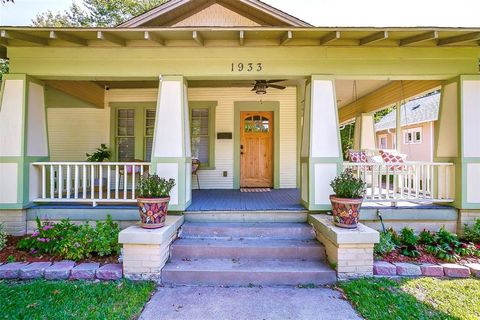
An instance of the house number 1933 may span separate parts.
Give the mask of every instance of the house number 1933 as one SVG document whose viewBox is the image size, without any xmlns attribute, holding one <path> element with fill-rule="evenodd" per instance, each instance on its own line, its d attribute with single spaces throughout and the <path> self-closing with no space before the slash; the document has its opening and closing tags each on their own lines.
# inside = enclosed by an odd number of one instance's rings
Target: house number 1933
<svg viewBox="0 0 480 320">
<path fill-rule="evenodd" d="M 259 72 L 263 70 L 263 64 L 261 63 L 245 63 L 239 62 L 241 63 L 232 63 L 231 66 L 231 72 Z"/>
</svg>

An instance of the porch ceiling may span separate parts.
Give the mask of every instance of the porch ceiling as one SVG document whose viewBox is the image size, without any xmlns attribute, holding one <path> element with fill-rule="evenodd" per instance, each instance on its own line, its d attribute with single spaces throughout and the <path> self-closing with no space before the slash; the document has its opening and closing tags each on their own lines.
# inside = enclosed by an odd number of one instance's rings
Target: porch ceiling
<svg viewBox="0 0 480 320">
<path fill-rule="evenodd" d="M 420 47 L 455 46 L 480 47 L 480 28 L 354 28 L 280 27 L 250 27 L 180 28 L 45 28 L 23 27 L 0 27 L 0 46 L 9 47 L 50 46 L 57 47 L 80 46 L 103 47 L 107 46 L 124 47 L 187 46 L 246 46 L 278 46 L 282 45 L 291 46 L 346 46 L 403 47 L 409 46 Z"/>
</svg>

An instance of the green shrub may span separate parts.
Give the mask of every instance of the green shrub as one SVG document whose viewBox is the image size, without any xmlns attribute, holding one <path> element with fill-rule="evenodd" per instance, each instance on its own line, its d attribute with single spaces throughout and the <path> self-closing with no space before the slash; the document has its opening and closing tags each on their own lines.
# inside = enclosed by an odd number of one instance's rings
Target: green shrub
<svg viewBox="0 0 480 320">
<path fill-rule="evenodd" d="M 7 241 L 7 235 L 5 231 L 4 232 L 4 227 L 2 223 L 0 223 L 0 251 L 1 251 L 6 247 Z"/>
<path fill-rule="evenodd" d="M 417 248 L 419 237 L 414 233 L 413 229 L 406 227 L 404 227 L 401 231 L 400 237 L 401 243 L 400 251 L 403 255 L 411 257 L 419 257 L 420 253 Z"/>
<path fill-rule="evenodd" d="M 137 196 L 141 198 L 160 198 L 169 197 L 171 191 L 175 185 L 175 180 L 171 179 L 167 180 L 163 178 L 161 178 L 156 174 L 148 174 L 141 177 L 139 182 L 137 186 Z"/>
<path fill-rule="evenodd" d="M 480 250 L 477 249 L 473 243 L 464 243 L 459 240 L 456 234 L 451 233 L 443 227 L 434 235 L 434 241 L 431 243 L 426 245 L 426 251 L 441 259 L 450 262 L 454 262 L 460 259 L 461 256 L 475 255 L 480 256 Z"/>
<path fill-rule="evenodd" d="M 111 156 L 111 152 L 109 148 L 104 144 L 100 144 L 102 145 L 98 148 L 91 154 L 86 153 L 88 163 L 89 162 L 102 162 L 105 160 L 109 159 Z"/>
<path fill-rule="evenodd" d="M 464 234 L 462 238 L 464 241 L 469 242 L 480 243 L 480 219 L 476 219 L 472 227 L 470 227 L 467 225 L 465 225 L 464 230 Z"/>
<path fill-rule="evenodd" d="M 389 232 L 381 232 L 380 235 L 380 239 L 379 243 L 375 244 L 374 247 L 374 251 L 375 255 L 382 256 L 384 256 L 395 250 L 396 246 L 393 240 L 392 239 L 392 234 Z"/>
<path fill-rule="evenodd" d="M 88 222 L 82 225 L 76 225 L 65 219 L 58 223 L 46 222 L 42 223 L 37 217 L 37 230 L 30 236 L 22 239 L 18 244 L 18 248 L 22 250 L 27 250 L 33 253 L 45 253 L 53 255 L 57 255 L 65 259 L 80 260 L 88 258 L 93 255 L 104 256 L 119 254 L 120 250 L 118 239 L 119 228 L 117 223 L 114 222 L 109 214 L 105 222 L 98 221 L 95 227 L 90 226 Z"/>
<path fill-rule="evenodd" d="M 431 233 L 431 232 L 427 230 L 423 230 L 419 235 L 419 244 L 430 245 L 434 243 L 435 243 L 435 235 Z"/>
<path fill-rule="evenodd" d="M 351 169 L 347 169 L 338 176 L 333 180 L 332 180 L 330 184 L 336 196 L 340 198 L 360 198 L 364 196 L 365 190 L 365 184 L 362 179 L 355 177 Z"/>
<path fill-rule="evenodd" d="M 389 233 L 393 242 L 396 246 L 400 246 L 401 245 L 401 241 L 400 237 L 396 231 L 391 227 L 387 229 L 386 232 Z"/>
</svg>

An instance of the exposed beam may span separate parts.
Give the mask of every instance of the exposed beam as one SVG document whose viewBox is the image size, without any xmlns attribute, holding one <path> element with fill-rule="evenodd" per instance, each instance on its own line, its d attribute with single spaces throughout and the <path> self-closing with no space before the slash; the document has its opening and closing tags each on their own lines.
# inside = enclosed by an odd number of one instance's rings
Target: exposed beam
<svg viewBox="0 0 480 320">
<path fill-rule="evenodd" d="M 387 39 L 388 37 L 388 31 L 380 31 L 382 32 L 378 32 L 364 38 L 360 39 L 360 45 L 365 45 L 370 44 Z"/>
<path fill-rule="evenodd" d="M 105 104 L 104 103 L 104 89 L 92 82 L 86 81 L 58 81 L 48 80 L 44 82 L 49 86 L 81 100 L 94 105 L 99 108 L 104 108 Z"/>
<path fill-rule="evenodd" d="M 341 35 L 341 32 L 339 31 L 334 31 L 327 34 L 320 39 L 320 45 L 325 45 L 332 42 L 337 40 L 340 39 Z"/>
<path fill-rule="evenodd" d="M 7 48 L 3 46 L 0 46 L 0 59 L 6 59 L 7 57 Z"/>
<path fill-rule="evenodd" d="M 280 45 L 284 45 L 290 41 L 291 39 L 292 41 L 293 35 L 292 31 L 288 31 L 283 35 L 282 36 L 280 40 Z"/>
<path fill-rule="evenodd" d="M 104 32 L 102 31 L 98 31 L 97 34 L 97 39 L 102 40 L 115 44 L 122 46 L 125 46 L 126 44 L 126 40 L 111 33 Z"/>
<path fill-rule="evenodd" d="M 436 31 L 431 31 L 425 33 L 407 38 L 400 40 L 400 46 L 408 46 L 408 45 L 420 43 L 425 41 L 437 39 L 438 37 L 438 32 Z"/>
<path fill-rule="evenodd" d="M 244 46 L 245 38 L 245 33 L 242 29 L 239 33 L 239 44 L 240 46 Z"/>
<path fill-rule="evenodd" d="M 0 46 L 6 46 L 4 47 L 8 46 L 8 40 L 4 38 L 0 38 Z"/>
<path fill-rule="evenodd" d="M 466 34 L 463 35 L 455 36 L 443 39 L 439 39 L 437 43 L 439 46 L 453 44 L 461 43 L 465 42 L 474 41 L 480 40 L 480 32 L 475 32 Z"/>
<path fill-rule="evenodd" d="M 204 40 L 200 33 L 197 31 L 193 31 L 192 36 L 193 39 L 198 45 L 203 46 L 204 46 Z"/>
<path fill-rule="evenodd" d="M 410 80 L 405 81 L 394 81 L 367 95 L 339 109 L 339 122 L 344 123 L 353 119 L 360 113 L 366 113 L 375 112 L 383 108 L 401 101 L 415 97 L 433 90 L 438 87 L 443 83 L 439 80 L 420 80 L 416 81 Z"/>
<path fill-rule="evenodd" d="M 76 36 L 62 32 L 54 31 L 50 31 L 49 38 L 52 39 L 56 39 L 79 45 L 85 46 L 87 45 L 87 41 L 86 40 Z"/>
<path fill-rule="evenodd" d="M 144 34 L 144 39 L 147 40 L 151 41 L 163 46 L 165 44 L 164 39 L 159 36 L 158 35 L 148 31 L 145 31 Z"/>
<path fill-rule="evenodd" d="M 0 38 L 11 40 L 14 39 L 42 45 L 48 45 L 48 39 L 47 39 L 32 35 L 23 33 L 17 31 L 5 30 L 1 30 L 0 33 Z"/>
</svg>

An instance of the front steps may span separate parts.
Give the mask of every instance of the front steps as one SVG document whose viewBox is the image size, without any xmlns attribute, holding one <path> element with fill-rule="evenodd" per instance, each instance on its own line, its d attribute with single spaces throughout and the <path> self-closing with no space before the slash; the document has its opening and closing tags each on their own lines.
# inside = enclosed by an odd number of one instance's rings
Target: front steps
<svg viewBox="0 0 480 320">
<path fill-rule="evenodd" d="M 163 284 L 178 285 L 286 285 L 311 284 L 319 285 L 332 284 L 336 282 L 336 273 L 325 262 L 325 248 L 316 240 L 312 227 L 305 223 L 245 223 L 231 222 L 227 223 L 199 222 L 186 222 L 181 229 L 179 238 L 172 244 L 170 260 L 162 270 L 162 280 Z"/>
</svg>

